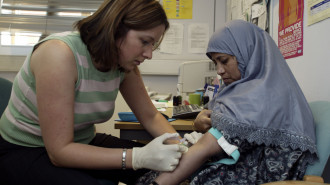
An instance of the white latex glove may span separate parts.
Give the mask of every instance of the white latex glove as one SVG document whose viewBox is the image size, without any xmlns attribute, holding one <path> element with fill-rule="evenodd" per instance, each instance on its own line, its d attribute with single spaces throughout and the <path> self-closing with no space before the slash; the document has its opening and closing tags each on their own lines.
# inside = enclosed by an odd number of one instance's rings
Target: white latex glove
<svg viewBox="0 0 330 185">
<path fill-rule="evenodd" d="M 159 171 L 173 171 L 178 164 L 183 152 L 187 150 L 186 146 L 179 144 L 164 144 L 165 139 L 175 138 L 180 135 L 177 133 L 166 133 L 158 137 L 153 140 L 144 147 L 134 147 L 132 153 L 132 164 L 134 171 L 141 168 L 145 168 L 154 170 Z"/>
<path fill-rule="evenodd" d="M 193 144 L 197 143 L 197 142 L 203 135 L 204 134 L 195 131 L 189 134 L 188 133 L 184 135 L 184 137 L 189 143 Z"/>
</svg>

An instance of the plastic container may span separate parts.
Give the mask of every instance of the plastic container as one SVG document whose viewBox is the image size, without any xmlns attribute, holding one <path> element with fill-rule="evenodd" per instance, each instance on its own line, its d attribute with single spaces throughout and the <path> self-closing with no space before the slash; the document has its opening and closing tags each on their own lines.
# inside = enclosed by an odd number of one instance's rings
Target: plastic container
<svg viewBox="0 0 330 185">
<path fill-rule="evenodd" d="M 125 121 L 129 122 L 134 121 L 138 121 L 133 112 L 119 112 L 118 115 L 121 121 Z"/>
</svg>

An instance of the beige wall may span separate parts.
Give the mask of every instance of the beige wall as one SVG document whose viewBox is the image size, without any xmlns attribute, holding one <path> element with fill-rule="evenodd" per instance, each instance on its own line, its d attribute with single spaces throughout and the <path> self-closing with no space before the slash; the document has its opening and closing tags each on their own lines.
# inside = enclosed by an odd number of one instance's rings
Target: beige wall
<svg viewBox="0 0 330 185">
<path fill-rule="evenodd" d="M 330 46 L 330 39 L 329 35 L 330 25 L 330 20 L 329 18 L 309 26 L 307 25 L 308 15 L 308 5 L 305 0 L 304 7 L 305 8 L 304 15 L 303 40 L 303 55 L 299 57 L 288 59 L 287 62 L 294 75 L 300 86 L 304 94 L 309 102 L 314 101 L 323 100 L 330 101 L 330 87 L 329 83 L 330 61 L 330 54 L 329 50 Z M 279 0 L 270 1 L 270 26 L 271 30 L 270 31 L 273 38 L 276 43 L 278 40 L 278 27 L 279 19 L 278 13 L 279 5 Z"/>
</svg>

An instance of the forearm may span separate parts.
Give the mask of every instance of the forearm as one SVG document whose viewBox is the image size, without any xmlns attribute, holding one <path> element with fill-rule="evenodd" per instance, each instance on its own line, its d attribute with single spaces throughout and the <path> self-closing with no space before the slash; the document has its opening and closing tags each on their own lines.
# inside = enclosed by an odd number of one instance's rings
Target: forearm
<svg viewBox="0 0 330 185">
<path fill-rule="evenodd" d="M 126 73 L 125 78 L 120 87 L 120 91 L 124 98 L 127 103 L 145 129 L 154 137 L 160 136 L 164 133 L 176 133 L 175 129 L 171 125 L 157 109 L 156 109 L 147 93 L 143 83 L 142 78 L 138 73 L 131 72 L 127 74 Z"/>
<path fill-rule="evenodd" d="M 170 172 L 165 172 L 158 176 L 155 181 L 159 184 L 162 185 L 167 184 L 169 185 L 174 184 L 178 184 L 186 179 L 198 169 L 207 159 L 202 151 L 203 149 L 199 146 L 196 145 L 195 147 L 191 147 L 187 153 L 185 153 L 181 159 L 179 164 L 175 170 L 176 171 Z"/>
<path fill-rule="evenodd" d="M 76 168 L 91 169 L 121 169 L 122 165 L 122 157 L 123 149 L 120 148 L 116 149 L 106 148 L 89 145 L 85 144 L 75 143 L 70 143 L 56 151 L 50 152 L 49 151 L 49 155 L 53 164 L 60 167 Z M 132 150 L 128 148 L 126 158 L 126 168 L 132 168 Z"/>
<path fill-rule="evenodd" d="M 207 133 L 196 143 L 196 144 L 189 148 L 188 152 L 183 155 L 177 168 L 173 172 L 169 173 L 163 173 L 158 177 L 156 178 L 156 182 L 161 185 L 164 184 L 178 184 L 186 179 L 190 176 L 208 159 L 212 156 L 216 154 L 220 154 L 222 151 L 216 140 L 211 134 Z"/>
<path fill-rule="evenodd" d="M 147 122 L 144 122 L 143 126 L 153 137 L 157 137 L 165 133 L 175 133 L 177 132 L 170 123 L 164 118 L 165 117 L 158 112 L 157 112 L 153 119 Z M 169 144 L 179 143 L 179 140 L 172 139 L 174 140 L 166 140 L 166 143 Z M 179 137 L 181 138 L 180 135 Z"/>
<path fill-rule="evenodd" d="M 165 119 L 163 115 L 161 115 L 158 111 L 153 117 L 153 118 L 143 123 L 144 128 L 155 137 L 156 137 L 163 134 L 164 133 L 176 133 L 176 131 L 170 123 Z"/>
</svg>

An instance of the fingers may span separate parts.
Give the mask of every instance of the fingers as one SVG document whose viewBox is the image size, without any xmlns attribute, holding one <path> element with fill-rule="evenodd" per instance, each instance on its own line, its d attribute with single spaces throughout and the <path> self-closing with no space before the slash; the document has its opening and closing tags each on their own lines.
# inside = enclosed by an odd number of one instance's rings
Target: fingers
<svg viewBox="0 0 330 185">
<path fill-rule="evenodd" d="M 205 125 L 203 125 L 205 126 L 201 128 L 201 131 L 205 133 L 206 132 L 211 128 L 211 125 L 209 124 Z"/>
<path fill-rule="evenodd" d="M 207 115 L 211 115 L 212 111 L 210 110 L 205 110 L 205 114 Z"/>
<path fill-rule="evenodd" d="M 185 138 L 189 141 L 187 142 L 193 143 L 191 144 L 195 144 L 195 141 L 192 135 L 190 134 L 185 134 L 184 137 Z"/>
<path fill-rule="evenodd" d="M 168 162 L 170 163 L 167 163 L 165 169 L 162 170 L 164 171 L 168 171 L 169 172 L 174 171 L 177 166 L 179 163 L 179 159 L 174 159 Z"/>
<path fill-rule="evenodd" d="M 163 171 L 171 172 L 175 170 L 175 169 L 179 163 L 179 161 L 180 160 L 176 159 L 172 162 L 174 163 L 168 164 L 168 165 Z"/>
<path fill-rule="evenodd" d="M 203 134 L 195 131 L 189 134 L 185 134 L 184 137 L 185 138 L 192 144 L 193 144 L 197 143 L 199 139 L 203 136 Z"/>
<path fill-rule="evenodd" d="M 173 171 L 175 168 L 179 163 L 179 159 L 173 159 L 172 163 L 171 164 L 172 167 L 174 167 Z"/>
<path fill-rule="evenodd" d="M 163 143 L 165 140 L 170 139 L 175 139 L 177 140 L 179 136 L 179 134 L 177 133 L 164 133 L 163 135 L 159 136 L 154 140 L 158 140 L 156 141 Z"/>
<path fill-rule="evenodd" d="M 188 146 L 188 141 L 186 141 L 186 139 L 180 144 L 186 145 L 184 146 Z"/>
<path fill-rule="evenodd" d="M 181 144 L 177 144 L 179 148 L 179 151 L 175 153 L 177 154 L 173 154 L 174 158 L 171 159 L 173 160 L 170 160 L 168 164 L 170 165 L 164 170 L 167 171 L 174 171 L 178 164 L 179 164 L 179 160 L 181 159 L 182 155 L 182 153 L 184 153 L 188 151 L 188 147 L 185 146 Z"/>
<path fill-rule="evenodd" d="M 176 164 L 175 166 L 167 166 L 169 167 L 163 170 L 165 172 L 170 172 L 174 171 L 175 167 L 176 169 Z"/>
<path fill-rule="evenodd" d="M 175 158 L 180 159 L 182 155 L 182 153 L 184 153 L 188 151 L 188 147 L 182 144 L 172 144 L 168 145 L 163 145 L 162 149 L 168 152 L 163 152 L 170 156 L 171 155 Z"/>
<path fill-rule="evenodd" d="M 210 116 L 212 112 L 211 110 L 206 110 L 206 109 L 202 111 L 201 114 L 203 116 L 205 116 L 210 117 Z"/>
<path fill-rule="evenodd" d="M 182 144 L 178 144 L 179 146 L 179 152 L 186 153 L 188 151 L 188 147 Z M 181 156 L 180 155 L 180 157 L 181 157 Z"/>
<path fill-rule="evenodd" d="M 201 133 L 199 133 L 195 131 L 191 133 L 192 136 L 195 140 L 197 143 L 196 139 L 199 140 L 200 136 L 201 138 L 203 134 Z"/>
<path fill-rule="evenodd" d="M 185 146 L 179 146 L 179 144 L 173 144 L 169 145 L 166 145 L 166 152 L 162 152 L 162 159 L 160 162 L 159 159 L 157 165 L 160 165 L 161 171 L 172 171 L 176 168 L 179 163 L 179 159 L 180 160 L 182 156 L 182 152 L 180 152 L 184 150 Z M 164 147 L 163 149 L 165 149 Z M 176 150 L 173 150 L 174 149 Z"/>
<path fill-rule="evenodd" d="M 171 151 L 176 152 L 180 153 L 179 152 L 183 149 L 180 148 L 181 144 L 167 144 L 162 146 L 163 150 Z"/>
</svg>

